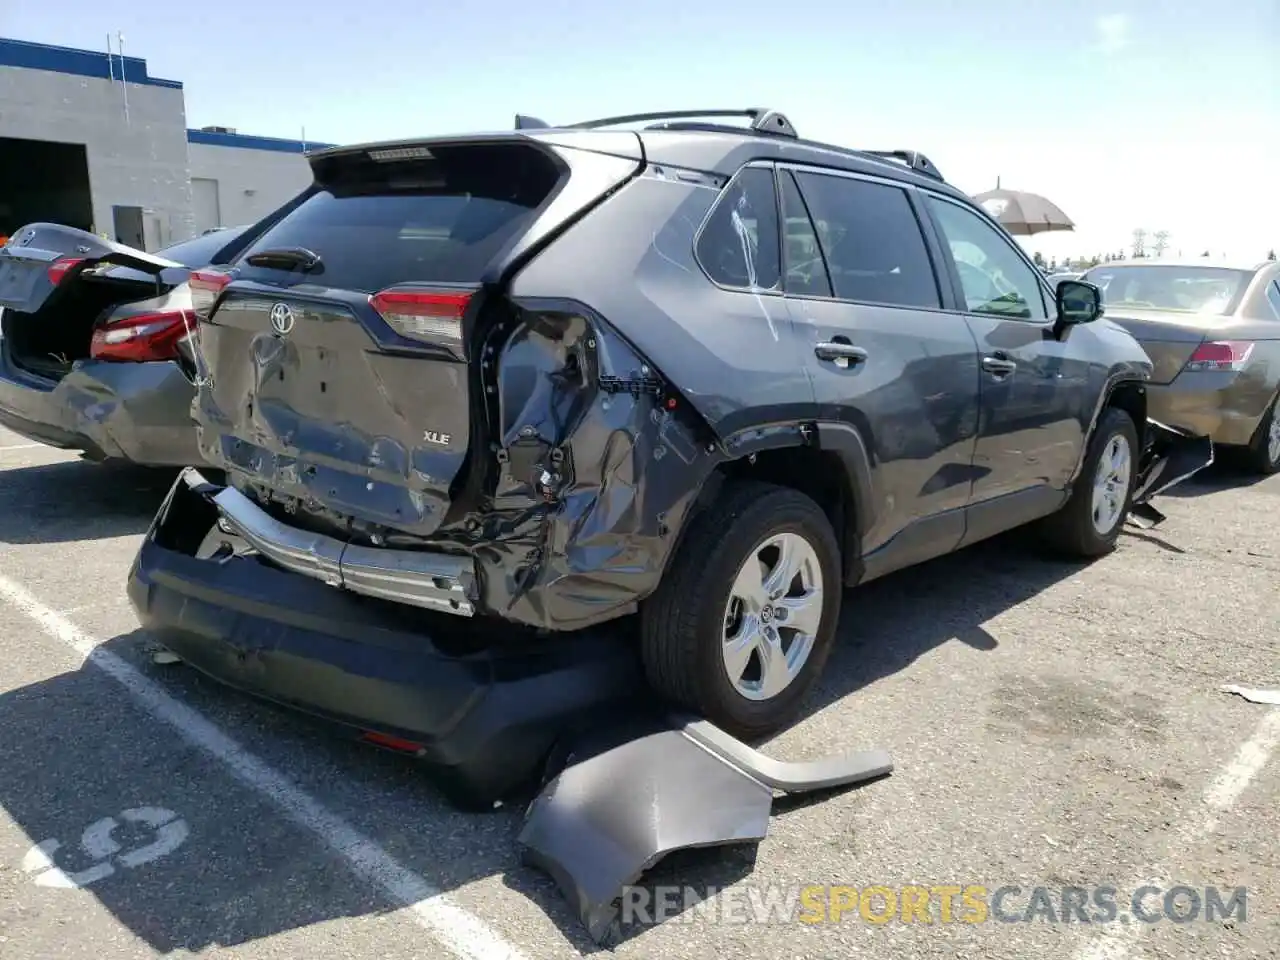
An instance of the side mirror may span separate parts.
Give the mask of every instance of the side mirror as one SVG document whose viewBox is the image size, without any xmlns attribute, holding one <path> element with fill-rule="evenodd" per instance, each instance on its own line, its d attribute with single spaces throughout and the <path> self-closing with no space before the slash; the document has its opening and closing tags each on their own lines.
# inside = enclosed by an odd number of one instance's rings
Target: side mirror
<svg viewBox="0 0 1280 960">
<path fill-rule="evenodd" d="M 1057 325 L 1063 327 L 1093 322 L 1103 316 L 1102 292 L 1095 284 L 1080 280 L 1063 280 L 1058 283 L 1056 291 Z"/>
</svg>

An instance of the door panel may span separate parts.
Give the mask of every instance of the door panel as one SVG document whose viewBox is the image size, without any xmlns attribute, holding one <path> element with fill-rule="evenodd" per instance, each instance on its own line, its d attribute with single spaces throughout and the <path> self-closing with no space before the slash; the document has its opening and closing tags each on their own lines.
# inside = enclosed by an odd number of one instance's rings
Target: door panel
<svg viewBox="0 0 1280 960">
<path fill-rule="evenodd" d="M 808 362 L 823 418 L 850 424 L 861 431 L 873 464 L 871 525 L 864 535 L 863 552 L 870 553 L 907 529 L 949 511 L 955 511 L 955 523 L 942 525 L 914 552 L 921 556 L 942 554 L 956 545 L 963 532 L 962 509 L 968 502 L 977 423 L 978 371 L 975 342 L 962 316 L 940 310 L 940 295 L 920 227 L 904 190 L 877 182 L 801 171 L 794 182 L 786 169 L 781 174 L 784 221 L 784 282 L 793 323 L 812 348 Z"/>
<path fill-rule="evenodd" d="M 1089 421 L 1093 400 L 1088 359 L 1077 338 L 1055 338 L 1048 295 L 1037 270 L 1000 231 L 975 212 L 949 200 L 929 195 L 926 204 L 932 215 L 980 357 L 981 413 L 974 459 L 973 502 L 977 502 L 1038 487 L 1064 489 L 1077 462 L 1083 441 L 1081 424 Z"/>
</svg>

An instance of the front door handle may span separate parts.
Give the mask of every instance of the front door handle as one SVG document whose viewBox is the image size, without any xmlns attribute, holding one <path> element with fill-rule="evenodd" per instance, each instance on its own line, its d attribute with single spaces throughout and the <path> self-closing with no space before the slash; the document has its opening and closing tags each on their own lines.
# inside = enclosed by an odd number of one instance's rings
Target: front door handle
<svg viewBox="0 0 1280 960">
<path fill-rule="evenodd" d="M 834 341 L 830 342 L 821 342 L 815 345 L 814 350 L 815 355 L 821 360 L 834 362 L 836 366 L 843 368 L 864 362 L 868 358 L 868 354 L 866 350 L 846 342 Z"/>
<path fill-rule="evenodd" d="M 982 366 L 984 370 L 999 378 L 1007 377 L 1017 369 L 1017 362 L 998 355 L 990 355 L 982 357 Z"/>
</svg>

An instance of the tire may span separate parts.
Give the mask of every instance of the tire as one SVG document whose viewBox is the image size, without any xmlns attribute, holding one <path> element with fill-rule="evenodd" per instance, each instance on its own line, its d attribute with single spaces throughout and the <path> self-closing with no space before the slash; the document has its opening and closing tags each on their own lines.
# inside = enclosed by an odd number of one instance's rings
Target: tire
<svg viewBox="0 0 1280 960">
<path fill-rule="evenodd" d="M 1137 429 L 1131 417 L 1122 409 L 1111 407 L 1104 410 L 1090 439 L 1084 464 L 1077 482 L 1067 503 L 1043 522 L 1041 532 L 1048 546 L 1059 554 L 1080 559 L 1089 559 L 1101 556 L 1113 550 L 1130 509 L 1140 456 Z M 1108 470 L 1103 460 L 1115 444 L 1127 444 L 1129 468 L 1118 513 L 1100 518 L 1105 522 L 1100 526 L 1095 520 L 1094 491 L 1101 471 Z"/>
<path fill-rule="evenodd" d="M 1280 472 L 1280 412 L 1278 406 L 1280 394 L 1271 403 L 1259 424 L 1249 445 L 1243 451 L 1242 466 L 1250 472 L 1258 475 L 1267 476 Z"/>
<path fill-rule="evenodd" d="M 660 586 L 644 605 L 641 618 L 641 652 L 646 675 L 655 692 L 681 706 L 694 711 L 737 738 L 753 740 L 779 731 L 792 719 L 822 671 L 833 644 L 843 591 L 839 546 L 831 524 L 819 505 L 799 491 L 754 481 L 743 481 L 727 486 L 715 503 L 693 518 L 690 527 Z M 771 561 L 779 555 L 771 542 L 783 537 L 803 564 L 794 583 L 810 588 L 809 620 L 816 616 L 816 629 L 802 633 L 781 625 L 786 621 L 772 614 L 778 605 L 765 603 L 770 612 L 757 614 L 744 608 L 759 601 L 732 600 L 739 574 L 754 555 Z M 742 661 L 746 665 L 736 686 L 726 659 L 726 632 L 732 626 L 762 643 Z M 793 669 L 767 674 L 767 678 L 791 677 L 782 687 L 743 691 L 766 680 L 760 651 L 769 649 L 797 657 Z M 821 598 L 816 595 L 814 574 L 821 577 Z M 772 628 L 751 629 L 772 619 Z M 738 594 L 761 594 L 739 587 Z"/>
</svg>

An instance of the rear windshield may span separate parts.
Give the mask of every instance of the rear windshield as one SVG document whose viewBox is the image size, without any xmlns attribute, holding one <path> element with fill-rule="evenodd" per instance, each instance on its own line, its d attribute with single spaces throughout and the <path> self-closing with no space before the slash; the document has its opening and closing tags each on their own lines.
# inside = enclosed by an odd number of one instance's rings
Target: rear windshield
<svg viewBox="0 0 1280 960">
<path fill-rule="evenodd" d="M 307 281 L 350 290 L 372 293 L 401 282 L 473 282 L 479 280 L 490 262 L 528 227 L 538 206 L 553 192 L 560 175 L 555 163 L 538 149 L 513 145 L 480 145 L 432 149 L 432 158 L 378 163 L 365 154 L 317 161 L 317 191 L 250 246 L 239 259 L 245 276 L 282 274 L 280 270 L 246 266 L 243 261 L 258 252 L 302 247 L 318 255 L 321 263 L 304 276 Z"/>
<path fill-rule="evenodd" d="M 1082 278 L 1101 287 L 1107 306 L 1216 314 L 1224 315 L 1234 310 L 1250 276 L 1249 272 L 1225 268 L 1170 265 L 1101 266 L 1090 270 Z"/>
</svg>

